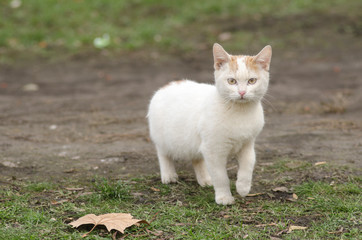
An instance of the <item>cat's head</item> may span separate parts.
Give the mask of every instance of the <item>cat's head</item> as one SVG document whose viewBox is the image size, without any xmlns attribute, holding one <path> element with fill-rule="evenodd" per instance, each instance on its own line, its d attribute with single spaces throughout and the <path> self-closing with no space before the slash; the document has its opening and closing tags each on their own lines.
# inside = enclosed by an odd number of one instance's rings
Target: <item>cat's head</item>
<svg viewBox="0 0 362 240">
<path fill-rule="evenodd" d="M 233 101 L 242 103 L 258 101 L 262 99 L 267 90 L 269 82 L 269 70 L 272 53 L 272 49 L 269 45 L 265 47 L 255 56 L 246 56 L 242 55 L 238 56 L 229 55 L 220 44 L 215 43 L 213 47 L 214 64 L 215 72 L 215 84 L 218 91 L 223 98 L 227 101 Z"/>
</svg>

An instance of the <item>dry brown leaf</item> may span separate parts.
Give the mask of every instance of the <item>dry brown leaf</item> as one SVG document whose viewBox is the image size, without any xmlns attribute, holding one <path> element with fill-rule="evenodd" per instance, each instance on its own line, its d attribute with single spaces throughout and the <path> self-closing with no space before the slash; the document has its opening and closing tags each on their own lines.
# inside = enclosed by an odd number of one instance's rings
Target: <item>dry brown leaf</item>
<svg viewBox="0 0 362 240">
<path fill-rule="evenodd" d="M 298 196 L 294 193 L 293 193 L 291 198 L 288 198 L 285 200 L 295 202 L 298 198 Z"/>
<path fill-rule="evenodd" d="M 289 226 L 289 228 L 287 232 L 288 233 L 290 233 L 294 230 L 304 230 L 308 228 L 303 226 L 298 226 L 293 225 Z"/>
<path fill-rule="evenodd" d="M 151 190 L 155 192 L 160 192 L 160 189 L 154 187 L 150 187 Z"/>
<path fill-rule="evenodd" d="M 64 200 L 60 200 L 56 201 L 58 200 L 52 201 L 51 200 L 51 204 L 54 205 L 59 205 L 69 201 L 68 199 L 62 199 Z"/>
<path fill-rule="evenodd" d="M 133 225 L 135 225 L 142 222 L 142 223 L 146 223 L 148 224 L 146 220 L 133 219 L 133 217 L 131 214 L 119 213 L 108 213 L 110 214 L 106 214 L 97 216 L 93 214 L 89 214 L 82 217 L 77 220 L 70 223 L 68 223 L 74 227 L 79 227 L 80 225 L 89 224 L 94 224 L 94 226 L 91 231 L 84 235 L 82 236 L 84 237 L 88 234 L 98 225 L 103 225 L 108 229 L 106 230 L 110 231 L 114 229 L 124 234 L 124 230 L 129 227 Z"/>
<path fill-rule="evenodd" d="M 288 188 L 287 188 L 283 186 L 281 187 L 277 187 L 273 189 L 272 190 L 272 191 L 277 192 L 288 192 L 289 191 Z"/>
<path fill-rule="evenodd" d="M 292 196 L 293 198 L 293 199 L 297 200 L 298 198 L 298 197 L 294 192 Z"/>
<path fill-rule="evenodd" d="M 262 195 L 265 193 L 255 193 L 253 194 L 248 194 L 247 197 L 252 197 Z"/>
<path fill-rule="evenodd" d="M 302 226 L 298 226 L 292 225 L 287 228 L 289 229 L 286 229 L 282 230 L 275 235 L 279 236 L 283 234 L 288 233 L 286 234 L 290 233 L 295 230 L 304 230 L 308 228 L 303 226 Z"/>
<path fill-rule="evenodd" d="M 314 165 L 316 166 L 326 164 L 328 162 L 323 161 L 321 162 L 316 162 Z"/>
</svg>

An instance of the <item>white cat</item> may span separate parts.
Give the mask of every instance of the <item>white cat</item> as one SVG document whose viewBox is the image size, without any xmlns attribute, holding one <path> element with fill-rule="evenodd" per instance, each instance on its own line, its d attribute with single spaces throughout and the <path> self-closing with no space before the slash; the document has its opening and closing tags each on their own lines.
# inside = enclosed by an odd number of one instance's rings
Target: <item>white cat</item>
<svg viewBox="0 0 362 240">
<path fill-rule="evenodd" d="M 162 183 L 176 182 L 178 177 L 174 165 L 174 160 L 187 160 L 192 161 L 198 183 L 202 186 L 213 185 L 215 192 L 215 199 L 216 203 L 225 205 L 234 203 L 234 199 L 231 194 L 229 180 L 226 168 L 227 160 L 236 155 L 239 165 L 236 184 L 237 192 L 242 196 L 246 196 L 250 191 L 255 158 L 254 143 L 264 124 L 264 118 L 261 100 L 268 89 L 269 77 L 269 68 L 271 60 L 272 50 L 270 46 L 266 46 L 255 56 L 231 56 L 216 42 L 213 47 L 215 85 L 202 84 L 187 80 L 172 82 L 158 90 L 151 100 L 148 113 L 150 135 L 156 147 L 160 167 Z"/>
</svg>

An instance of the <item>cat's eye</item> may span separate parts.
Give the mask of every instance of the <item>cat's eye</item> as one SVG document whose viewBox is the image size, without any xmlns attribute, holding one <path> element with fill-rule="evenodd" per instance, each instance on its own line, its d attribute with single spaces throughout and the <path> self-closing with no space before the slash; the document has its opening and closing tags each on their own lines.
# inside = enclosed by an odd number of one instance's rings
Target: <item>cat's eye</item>
<svg viewBox="0 0 362 240">
<path fill-rule="evenodd" d="M 257 80 L 257 78 L 251 78 L 248 80 L 248 84 L 251 85 L 255 84 Z"/>
<path fill-rule="evenodd" d="M 228 78 L 227 80 L 230 85 L 235 85 L 237 83 L 236 79 L 232 78 Z"/>
</svg>

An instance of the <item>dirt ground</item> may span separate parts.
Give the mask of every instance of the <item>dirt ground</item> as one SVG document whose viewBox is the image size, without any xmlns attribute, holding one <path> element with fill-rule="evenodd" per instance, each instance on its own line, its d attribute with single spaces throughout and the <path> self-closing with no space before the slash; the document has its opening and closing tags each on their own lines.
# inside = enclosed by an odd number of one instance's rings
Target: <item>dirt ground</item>
<svg viewBox="0 0 362 240">
<path fill-rule="evenodd" d="M 35 180 L 54 180 L 88 178 L 97 175 L 116 177 L 136 176 L 142 174 L 158 174 L 158 164 L 154 148 L 149 139 L 146 115 L 148 103 L 155 90 L 172 80 L 187 78 L 209 83 L 213 83 L 213 72 L 211 51 L 191 59 L 178 58 L 153 60 L 141 60 L 136 56 L 130 57 L 109 58 L 105 56 L 85 56 L 59 62 L 36 61 L 8 66 L 0 66 L 0 181 L 13 178 Z M 291 159 L 313 163 L 323 161 L 340 166 L 348 165 L 357 168 L 361 168 L 362 142 L 362 68 L 361 49 L 353 49 L 353 54 L 344 53 L 316 54 L 310 48 L 301 54 L 275 53 L 272 60 L 270 89 L 264 103 L 266 119 L 266 126 L 256 142 L 258 165 L 269 164 L 278 159 Z M 236 162 L 230 162 L 230 167 L 236 166 Z M 181 164 L 178 169 L 184 169 Z"/>
</svg>

